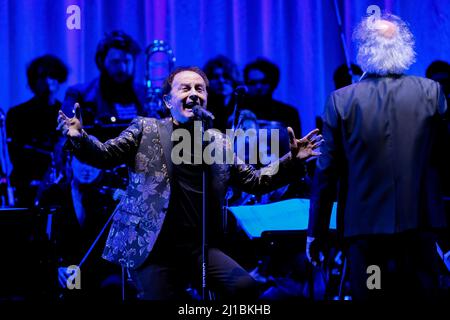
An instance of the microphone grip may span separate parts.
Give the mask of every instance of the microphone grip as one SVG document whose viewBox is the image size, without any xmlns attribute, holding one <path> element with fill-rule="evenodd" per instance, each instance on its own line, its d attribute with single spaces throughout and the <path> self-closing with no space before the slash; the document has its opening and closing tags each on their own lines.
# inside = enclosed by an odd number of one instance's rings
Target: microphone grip
<svg viewBox="0 0 450 320">
<path fill-rule="evenodd" d="M 213 114 L 205 109 L 197 106 L 193 108 L 193 111 L 196 116 L 201 119 L 208 120 L 214 120 L 215 118 Z"/>
</svg>

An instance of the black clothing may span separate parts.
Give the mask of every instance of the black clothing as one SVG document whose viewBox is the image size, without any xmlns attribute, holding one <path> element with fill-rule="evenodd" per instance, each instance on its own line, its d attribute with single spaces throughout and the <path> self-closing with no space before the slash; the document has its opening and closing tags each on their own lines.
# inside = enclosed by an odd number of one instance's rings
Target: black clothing
<svg viewBox="0 0 450 320">
<path fill-rule="evenodd" d="M 269 98 L 271 97 L 259 98 L 257 99 L 248 97 L 243 101 L 241 109 L 247 109 L 253 112 L 257 116 L 258 120 L 277 121 L 283 123 L 286 127 L 291 126 L 297 138 L 302 136 L 302 131 L 300 118 L 298 110 L 294 107 L 276 100 Z"/>
<path fill-rule="evenodd" d="M 226 105 L 223 97 L 225 96 L 213 94 L 215 93 L 210 93 L 208 97 L 208 110 L 213 114 L 215 118 L 213 123 L 213 127 L 221 131 L 222 133 L 226 133 L 226 129 L 231 129 L 233 123 L 229 122 L 234 110 L 236 100 L 232 97 Z M 243 107 L 240 103 L 238 106 L 239 109 Z M 235 116 L 238 117 L 238 112 Z M 239 112 L 239 110 L 236 111 Z"/>
<path fill-rule="evenodd" d="M 17 200 L 16 206 L 23 207 L 33 207 L 37 189 L 52 162 L 52 153 L 58 139 L 59 135 L 56 129 L 58 112 L 61 107 L 61 102 L 57 101 L 54 105 L 48 105 L 47 101 L 42 101 L 35 97 L 28 101 L 12 108 L 8 111 L 6 121 L 6 134 L 9 139 L 8 146 L 9 155 L 13 166 L 11 177 L 11 183 L 15 190 L 15 196 Z"/>
<path fill-rule="evenodd" d="M 325 108 L 323 135 L 325 141 L 321 148 L 322 155 L 317 160 L 310 211 L 309 236 L 322 236 L 328 227 L 331 207 L 339 180 L 339 192 L 338 221 L 345 236 L 351 236 L 369 234 L 391 234 L 412 229 L 432 227 L 439 228 L 445 227 L 446 223 L 440 185 L 440 171 L 443 159 L 442 150 L 448 147 L 443 116 L 447 109 L 445 98 L 438 83 L 424 78 L 400 75 L 383 77 L 369 76 L 357 83 L 333 92 Z"/>
<path fill-rule="evenodd" d="M 72 117 L 74 104 L 77 102 L 80 104 L 84 128 L 89 128 L 90 133 L 95 134 L 97 138 L 103 141 L 116 136 L 124 129 L 124 125 L 129 123 L 135 115 L 142 116 L 146 115 L 145 107 L 146 95 L 146 91 L 144 86 L 136 84 L 116 84 L 108 78 L 101 76 L 89 82 L 72 86 L 67 89 L 62 109 L 67 116 Z M 108 127 L 104 125 L 113 125 Z"/>
<path fill-rule="evenodd" d="M 171 251 L 162 256 L 156 256 L 156 251 L 152 252 L 145 263 L 136 270 L 131 270 L 131 275 L 138 292 L 138 299 L 145 300 L 177 300 L 189 298 L 193 300 L 199 299 L 201 294 L 202 274 L 202 261 L 201 248 L 197 247 L 184 248 L 184 250 Z M 214 248 L 209 248 L 208 253 L 207 276 L 206 280 L 207 288 L 212 290 L 219 295 L 219 299 L 240 299 L 253 300 L 257 298 L 260 293 L 260 288 L 257 283 L 238 263 L 218 249 Z M 188 288 L 192 289 L 190 293 L 186 292 Z M 192 290 L 197 289 L 197 294 L 192 294 L 196 291 Z"/>
<path fill-rule="evenodd" d="M 391 235 L 375 235 L 367 237 L 351 237 L 346 240 L 346 251 L 349 264 L 349 275 L 352 294 L 354 300 L 362 300 L 375 299 L 387 301 L 421 301 L 425 299 L 432 301 L 439 297 L 439 267 L 441 263 L 435 249 L 436 235 L 430 232 L 407 232 Z M 367 284 L 369 276 L 374 275 L 374 271 L 367 272 L 369 266 L 379 266 L 381 288 L 369 290 Z"/>
<path fill-rule="evenodd" d="M 174 164 L 171 186 L 172 191 L 168 210 L 159 241 L 163 243 L 166 247 L 176 246 L 188 242 L 194 243 L 200 247 L 201 243 L 202 209 L 203 191 L 203 165 L 195 164 L 193 155 L 194 149 L 194 136 L 193 123 L 183 124 L 178 125 L 174 124 L 173 129 L 185 129 L 189 131 L 191 138 L 191 146 L 190 163 Z"/>
<path fill-rule="evenodd" d="M 321 156 L 317 159 L 310 209 L 308 235 L 322 240 L 328 229 L 332 204 L 338 187 L 338 211 L 337 215 L 338 229 L 344 236 L 348 244 L 347 254 L 354 299 L 391 298 L 418 298 L 423 296 L 432 299 L 437 286 L 435 262 L 437 255 L 434 240 L 439 229 L 445 229 L 446 223 L 440 181 L 440 172 L 444 158 L 442 150 L 449 147 L 444 116 L 447 110 L 445 98 L 438 83 L 424 78 L 400 75 L 379 76 L 369 75 L 361 81 L 333 92 L 327 103 L 323 120 L 323 136 L 325 141 L 321 147 Z M 366 270 L 371 265 L 377 265 L 381 271 L 382 290 L 368 291 L 366 283 L 369 276 Z"/>
</svg>

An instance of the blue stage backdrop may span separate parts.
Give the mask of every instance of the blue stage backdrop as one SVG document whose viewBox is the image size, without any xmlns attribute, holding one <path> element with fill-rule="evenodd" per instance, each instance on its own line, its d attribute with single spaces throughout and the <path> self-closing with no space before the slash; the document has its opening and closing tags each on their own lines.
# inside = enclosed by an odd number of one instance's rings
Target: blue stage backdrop
<svg viewBox="0 0 450 320">
<path fill-rule="evenodd" d="M 334 69 L 345 61 L 335 11 L 334 0 L 155 0 L 151 1 L 125 0 L 0 0 L 0 107 L 5 110 L 31 97 L 31 91 L 27 88 L 25 70 L 28 62 L 37 56 L 48 53 L 55 54 L 65 61 L 70 68 L 70 75 L 67 83 L 59 93 L 62 100 L 66 86 L 89 80 L 97 75 L 94 56 L 97 43 L 104 33 L 116 29 L 122 29 L 133 36 L 144 49 L 154 38 L 168 41 L 173 48 L 177 59 L 177 65 L 202 65 L 210 58 L 218 54 L 223 54 L 236 61 L 241 68 L 248 62 L 260 56 L 270 59 L 278 64 L 281 70 L 281 83 L 276 92 L 277 98 L 293 105 L 299 109 L 305 131 L 313 128 L 315 116 L 321 113 L 327 96 L 333 89 L 332 77 Z M 424 75 L 427 64 L 436 59 L 449 60 L 450 44 L 450 0 L 337 0 L 341 12 L 346 44 L 350 51 L 350 56 L 354 61 L 355 51 L 351 41 L 351 33 L 354 27 L 366 13 L 367 6 L 374 5 L 400 16 L 409 23 L 416 38 L 418 59 L 410 70 L 411 74 Z M 81 10 L 81 30 L 70 30 L 66 27 L 67 9 L 71 5 L 78 5 Z M 138 60 L 137 80 L 144 82 L 144 58 L 142 53 Z"/>
</svg>

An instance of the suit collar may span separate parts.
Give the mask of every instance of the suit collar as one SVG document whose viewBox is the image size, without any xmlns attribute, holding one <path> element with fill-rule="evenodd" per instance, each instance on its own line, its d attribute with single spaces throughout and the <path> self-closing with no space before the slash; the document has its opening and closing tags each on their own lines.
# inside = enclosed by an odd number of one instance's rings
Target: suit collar
<svg viewBox="0 0 450 320">
<path fill-rule="evenodd" d="M 369 73 L 365 72 L 361 77 L 359 80 L 359 81 L 370 78 L 399 78 L 403 76 L 403 74 L 393 74 L 381 75 L 373 73 Z"/>
</svg>

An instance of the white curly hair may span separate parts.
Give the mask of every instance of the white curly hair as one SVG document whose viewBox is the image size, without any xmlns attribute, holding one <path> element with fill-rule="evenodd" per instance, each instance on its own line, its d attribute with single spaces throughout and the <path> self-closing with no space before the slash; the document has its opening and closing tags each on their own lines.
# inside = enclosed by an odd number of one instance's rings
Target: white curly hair
<svg viewBox="0 0 450 320">
<path fill-rule="evenodd" d="M 415 61 L 414 38 L 406 23 L 396 16 L 391 14 L 384 14 L 378 19 L 370 16 L 363 19 L 356 28 L 353 34 L 353 38 L 356 43 L 358 49 L 357 60 L 364 72 L 381 75 L 394 74 L 403 74 Z"/>
</svg>

